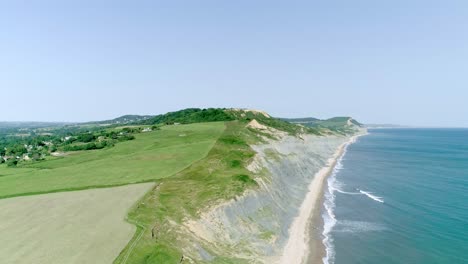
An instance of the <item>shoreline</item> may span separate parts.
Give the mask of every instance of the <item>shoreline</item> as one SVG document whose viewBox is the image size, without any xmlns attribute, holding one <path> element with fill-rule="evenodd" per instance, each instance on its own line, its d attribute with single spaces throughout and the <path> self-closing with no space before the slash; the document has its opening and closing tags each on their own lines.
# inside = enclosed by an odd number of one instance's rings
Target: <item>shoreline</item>
<svg viewBox="0 0 468 264">
<path fill-rule="evenodd" d="M 353 136 L 339 146 L 331 158 L 329 158 L 327 164 L 318 171 L 314 176 L 314 178 L 308 187 L 308 191 L 300 207 L 299 214 L 295 218 L 289 230 L 289 237 L 279 262 L 280 264 L 301 263 L 321 263 L 326 254 L 326 250 L 322 240 L 323 225 L 322 212 L 322 206 L 324 199 L 324 188 L 327 180 L 333 171 L 338 161 L 343 155 L 348 145 L 354 143 L 361 134 Z"/>
</svg>

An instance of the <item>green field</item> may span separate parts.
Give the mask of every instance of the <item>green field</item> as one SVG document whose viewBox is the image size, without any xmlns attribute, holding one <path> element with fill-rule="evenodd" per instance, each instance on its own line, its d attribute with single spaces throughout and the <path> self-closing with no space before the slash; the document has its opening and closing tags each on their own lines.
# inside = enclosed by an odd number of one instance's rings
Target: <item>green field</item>
<svg viewBox="0 0 468 264">
<path fill-rule="evenodd" d="M 184 169 L 196 161 L 205 157 L 225 129 L 225 122 L 213 122 L 184 125 L 163 126 L 161 130 L 138 134 L 135 140 L 120 143 L 112 148 L 99 150 L 75 152 L 61 158 L 50 158 L 49 160 L 23 165 L 17 168 L 10 168 L 5 165 L 0 165 L 0 198 L 52 192 L 121 185 L 133 183 L 152 181 L 170 176 Z"/>
<path fill-rule="evenodd" d="M 95 263 L 111 263 L 119 254 L 134 235 L 136 227 L 125 221 L 129 208 L 147 192 L 154 187 L 154 183 L 143 183 L 116 187 L 28 196 L 0 199 L 0 263 L 37 264 L 65 263 L 70 264 Z"/>
</svg>

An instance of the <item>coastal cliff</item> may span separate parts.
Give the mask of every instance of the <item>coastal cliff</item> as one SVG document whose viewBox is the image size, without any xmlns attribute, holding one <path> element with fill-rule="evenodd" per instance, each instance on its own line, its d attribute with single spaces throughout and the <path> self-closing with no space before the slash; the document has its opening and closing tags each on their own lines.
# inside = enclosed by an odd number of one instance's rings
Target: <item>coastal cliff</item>
<svg viewBox="0 0 468 264">
<path fill-rule="evenodd" d="M 320 211 L 322 206 L 323 188 L 327 177 L 346 146 L 355 136 L 364 132 L 359 123 L 348 117 L 333 118 L 326 120 L 311 119 L 287 120 L 272 117 L 263 111 L 240 109 L 187 109 L 154 117 L 150 124 L 163 122 L 167 128 L 185 132 L 173 135 L 176 142 L 182 141 L 190 146 L 197 143 L 184 140 L 187 135 L 198 136 L 189 124 L 204 121 L 211 121 L 198 125 L 206 128 L 215 127 L 223 129 L 203 157 L 171 176 L 157 181 L 157 187 L 148 193 L 129 213 L 128 220 L 139 228 L 132 240 L 113 263 L 276 263 L 280 264 L 301 263 L 308 259 L 319 260 L 326 255 L 319 230 L 324 226 L 320 222 Z M 315 232 L 313 238 L 309 235 L 311 230 Z"/>
<path fill-rule="evenodd" d="M 323 256 L 323 252 L 309 252 L 309 248 L 321 248 L 314 244 L 318 241 L 309 241 L 308 230 L 315 213 L 320 212 L 323 185 L 327 176 L 342 152 L 345 145 L 351 141 L 354 136 L 362 134 L 365 130 L 354 124 L 347 122 L 353 132 L 346 134 L 313 135 L 307 134 L 291 135 L 270 129 L 275 137 L 264 139 L 262 143 L 249 146 L 257 153 L 247 168 L 252 172 L 259 187 L 229 201 L 217 205 L 202 213 L 199 219 L 186 221 L 185 226 L 200 246 L 190 253 L 196 259 L 203 261 L 212 261 L 218 256 L 250 263 L 301 263 L 308 257 L 318 258 Z M 264 131 L 268 128 L 256 126 Z"/>
</svg>

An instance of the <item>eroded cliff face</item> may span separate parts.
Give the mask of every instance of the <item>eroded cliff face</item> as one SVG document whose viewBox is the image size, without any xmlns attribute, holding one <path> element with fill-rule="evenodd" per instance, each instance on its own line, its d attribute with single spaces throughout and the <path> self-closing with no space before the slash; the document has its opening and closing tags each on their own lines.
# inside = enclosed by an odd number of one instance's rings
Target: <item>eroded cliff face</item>
<svg viewBox="0 0 468 264">
<path fill-rule="evenodd" d="M 219 205 L 202 214 L 200 219 L 187 221 L 185 227 L 198 242 L 192 247 L 190 255 L 195 259 L 207 261 L 214 260 L 216 255 L 239 260 L 235 263 L 240 263 L 242 259 L 250 263 L 266 263 L 272 261 L 276 261 L 281 254 L 288 238 L 288 231 L 294 219 L 298 215 L 299 209 L 308 191 L 308 187 L 315 175 L 322 167 L 326 166 L 329 160 L 340 146 L 350 139 L 346 136 L 323 136 L 305 135 L 298 137 L 283 135 L 278 140 L 267 140 L 267 143 L 251 146 L 257 153 L 252 163 L 248 167 L 256 177 L 259 188 L 250 191 L 238 198 Z"/>
</svg>

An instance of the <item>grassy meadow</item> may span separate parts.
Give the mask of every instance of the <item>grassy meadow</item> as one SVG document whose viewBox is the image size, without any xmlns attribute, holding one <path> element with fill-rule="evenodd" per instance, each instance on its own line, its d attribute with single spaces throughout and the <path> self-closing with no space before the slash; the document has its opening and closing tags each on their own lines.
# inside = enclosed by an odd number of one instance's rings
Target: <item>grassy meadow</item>
<svg viewBox="0 0 468 264">
<path fill-rule="evenodd" d="M 43 193 L 122 185 L 133 183 L 152 181 L 173 175 L 206 156 L 225 129 L 225 122 L 212 122 L 181 125 L 164 126 L 159 130 L 134 135 L 137 139 L 120 143 L 112 148 L 98 150 L 74 152 L 62 157 L 49 157 L 46 161 L 27 163 L 17 168 L 11 168 L 0 164 L 0 198 Z"/>
</svg>

